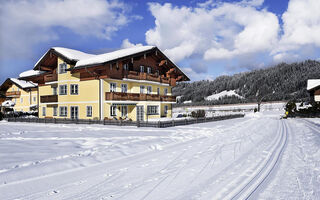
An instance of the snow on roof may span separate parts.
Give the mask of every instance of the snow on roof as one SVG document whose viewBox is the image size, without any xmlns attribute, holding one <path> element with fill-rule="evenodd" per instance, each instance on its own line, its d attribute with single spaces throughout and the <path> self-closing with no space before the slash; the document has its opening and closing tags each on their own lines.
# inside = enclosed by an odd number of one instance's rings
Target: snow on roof
<svg viewBox="0 0 320 200">
<path fill-rule="evenodd" d="M 132 55 L 138 53 L 153 49 L 155 46 L 138 46 L 134 47 L 119 50 L 103 54 L 97 55 L 87 59 L 80 60 L 76 63 L 75 68 L 88 65 L 99 64 L 114 60 L 120 58 Z"/>
<path fill-rule="evenodd" d="M 245 98 L 241 96 L 236 93 L 235 90 L 233 90 L 227 91 L 225 90 L 221 92 L 216 94 L 211 95 L 205 98 L 205 100 L 218 100 L 220 98 L 227 96 L 235 96 L 241 99 Z"/>
<path fill-rule="evenodd" d="M 22 88 L 26 88 L 35 87 L 38 85 L 35 83 L 33 83 L 29 81 L 20 80 L 15 78 L 10 78 L 11 81 L 18 85 Z"/>
<path fill-rule="evenodd" d="M 309 79 L 307 82 L 307 90 L 310 90 L 316 87 L 320 86 L 320 79 Z"/>
<path fill-rule="evenodd" d="M 38 75 L 44 73 L 43 71 L 35 70 L 28 70 L 19 74 L 19 77 L 26 77 Z"/>
<path fill-rule="evenodd" d="M 83 59 L 87 59 L 91 57 L 95 56 L 97 55 L 85 53 L 80 51 L 66 48 L 60 47 L 54 47 L 51 49 L 53 49 L 67 58 L 71 60 L 73 60 L 78 61 Z"/>
</svg>

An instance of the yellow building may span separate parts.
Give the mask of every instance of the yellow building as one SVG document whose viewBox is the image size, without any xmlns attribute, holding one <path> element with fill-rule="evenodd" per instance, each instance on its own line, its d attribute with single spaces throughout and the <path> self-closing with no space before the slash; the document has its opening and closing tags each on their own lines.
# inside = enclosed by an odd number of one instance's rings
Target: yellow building
<svg viewBox="0 0 320 200">
<path fill-rule="evenodd" d="M 29 81 L 20 80 L 15 78 L 8 78 L 0 87 L 0 91 L 1 91 L 5 94 L 6 100 L 10 100 L 14 103 L 13 110 L 18 112 L 26 112 L 37 111 L 38 98 L 37 85 L 36 83 L 33 83 Z"/>
<path fill-rule="evenodd" d="M 88 54 L 75 50 L 58 47 L 50 48 L 35 65 L 34 70 L 39 70 L 43 72 L 35 76 L 24 77 L 23 79 L 38 83 L 40 100 L 39 105 L 39 117 L 44 118 L 99 119 L 97 120 L 112 119 L 130 119 L 134 121 L 139 120 L 144 121 L 152 118 L 171 117 L 172 105 L 176 102 L 176 98 L 172 94 L 172 87 L 179 81 L 186 81 L 190 79 L 171 61 L 156 47 L 152 46 L 140 46 L 98 55 Z"/>
</svg>

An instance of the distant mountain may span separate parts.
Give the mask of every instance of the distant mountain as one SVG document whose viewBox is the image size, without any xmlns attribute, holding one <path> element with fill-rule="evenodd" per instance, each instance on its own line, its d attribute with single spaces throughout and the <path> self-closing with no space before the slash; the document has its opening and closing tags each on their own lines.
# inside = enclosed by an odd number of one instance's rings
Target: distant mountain
<svg viewBox="0 0 320 200">
<path fill-rule="evenodd" d="M 173 94 L 180 97 L 179 102 L 191 101 L 193 105 L 205 105 L 256 102 L 256 98 L 263 98 L 263 101 L 274 101 L 295 99 L 298 100 L 308 100 L 309 95 L 306 89 L 308 79 L 320 79 L 320 62 L 311 60 L 306 60 L 308 61 L 288 64 L 282 63 L 272 67 L 256 70 L 249 72 L 241 73 L 230 76 L 221 76 L 212 81 L 205 80 L 188 83 L 179 83 L 173 90 Z M 220 95 L 225 93 L 228 95 Z M 229 95 L 233 93 L 236 95 Z"/>
</svg>

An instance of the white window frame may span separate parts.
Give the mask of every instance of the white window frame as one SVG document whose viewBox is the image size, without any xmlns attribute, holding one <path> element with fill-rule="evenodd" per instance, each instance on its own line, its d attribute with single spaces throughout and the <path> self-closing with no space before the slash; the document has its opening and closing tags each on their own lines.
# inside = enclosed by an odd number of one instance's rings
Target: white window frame
<svg viewBox="0 0 320 200">
<path fill-rule="evenodd" d="M 35 97 L 33 97 L 33 101 L 36 102 L 37 98 Z"/>
<path fill-rule="evenodd" d="M 67 90 L 67 84 L 63 84 L 65 85 L 59 85 L 59 95 L 67 95 L 68 88 Z"/>
<path fill-rule="evenodd" d="M 152 94 L 152 86 L 147 86 L 147 94 Z"/>
<path fill-rule="evenodd" d="M 125 106 L 121 106 L 121 116 L 123 117 L 127 117 L 128 115 L 128 106 L 124 105 Z"/>
<path fill-rule="evenodd" d="M 42 116 L 46 116 L 46 107 L 42 107 Z"/>
<path fill-rule="evenodd" d="M 92 117 L 92 112 L 93 114 L 92 110 L 92 106 L 86 106 L 86 112 L 87 116 L 86 114 L 87 117 Z"/>
<path fill-rule="evenodd" d="M 152 72 L 151 67 L 147 67 L 147 73 L 150 74 L 151 74 L 151 70 Z"/>
<path fill-rule="evenodd" d="M 53 95 L 57 95 L 57 87 L 52 87 L 53 93 Z"/>
<path fill-rule="evenodd" d="M 164 108 L 164 114 L 167 115 L 168 113 L 168 105 L 165 105 Z"/>
<path fill-rule="evenodd" d="M 123 93 L 127 93 L 128 89 L 128 85 L 126 84 L 121 84 L 121 92 Z"/>
<path fill-rule="evenodd" d="M 79 88 L 78 84 L 70 84 L 70 94 L 73 95 L 78 95 L 79 93 Z"/>
<path fill-rule="evenodd" d="M 167 96 L 168 94 L 168 88 L 164 88 L 164 95 Z"/>
<path fill-rule="evenodd" d="M 20 103 L 23 103 L 23 97 L 20 98 Z"/>
<path fill-rule="evenodd" d="M 63 117 L 67 117 L 68 113 L 68 107 L 66 106 L 60 106 L 59 109 L 59 116 Z"/>
<path fill-rule="evenodd" d="M 142 65 L 140 65 L 140 72 L 143 73 L 144 73 L 144 66 Z"/>
<path fill-rule="evenodd" d="M 117 84 L 115 83 L 110 83 L 110 92 L 116 92 Z"/>
<path fill-rule="evenodd" d="M 110 116 L 117 116 L 117 106 L 113 105 L 111 105 L 110 108 Z"/>
<path fill-rule="evenodd" d="M 158 115 L 159 113 L 159 106 L 157 105 L 150 105 L 152 106 L 147 106 L 147 114 L 150 115 Z"/>
<path fill-rule="evenodd" d="M 58 114 L 58 108 L 59 107 L 55 106 L 53 108 L 53 116 L 57 116 Z"/>
<path fill-rule="evenodd" d="M 127 71 L 129 70 L 129 65 L 130 64 L 126 63 L 124 64 L 123 65 L 123 69 Z"/>
<path fill-rule="evenodd" d="M 140 94 L 145 94 L 145 86 L 144 85 L 140 85 Z"/>
<path fill-rule="evenodd" d="M 66 71 L 67 69 L 67 65 L 64 61 L 63 63 L 60 63 L 59 66 L 59 74 L 63 74 L 68 72 Z"/>
</svg>

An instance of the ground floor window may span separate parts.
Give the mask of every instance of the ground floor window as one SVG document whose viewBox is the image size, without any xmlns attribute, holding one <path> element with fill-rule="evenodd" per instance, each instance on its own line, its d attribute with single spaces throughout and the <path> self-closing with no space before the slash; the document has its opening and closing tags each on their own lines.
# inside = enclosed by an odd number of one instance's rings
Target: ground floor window
<svg viewBox="0 0 320 200">
<path fill-rule="evenodd" d="M 46 107 L 43 107 L 42 110 L 42 116 L 46 116 Z"/>
<path fill-rule="evenodd" d="M 87 117 L 92 117 L 92 106 L 87 106 Z"/>
<path fill-rule="evenodd" d="M 126 106 L 122 106 L 121 109 L 121 116 L 123 117 L 127 117 L 128 109 L 128 107 Z"/>
<path fill-rule="evenodd" d="M 117 108 L 116 106 L 110 106 L 110 116 L 116 116 L 116 112 Z"/>
<path fill-rule="evenodd" d="M 67 116 L 67 107 L 65 106 L 61 106 L 60 109 L 60 116 L 65 116 L 63 117 Z"/>
<path fill-rule="evenodd" d="M 157 115 L 158 114 L 159 106 L 147 106 L 147 114 L 150 115 Z"/>
<path fill-rule="evenodd" d="M 164 108 L 164 114 L 167 115 L 168 113 L 168 106 L 167 104 Z"/>
<path fill-rule="evenodd" d="M 57 116 L 57 111 L 58 109 L 56 105 L 54 108 L 53 106 L 53 116 Z"/>
</svg>

